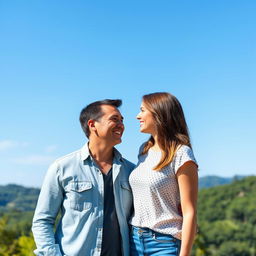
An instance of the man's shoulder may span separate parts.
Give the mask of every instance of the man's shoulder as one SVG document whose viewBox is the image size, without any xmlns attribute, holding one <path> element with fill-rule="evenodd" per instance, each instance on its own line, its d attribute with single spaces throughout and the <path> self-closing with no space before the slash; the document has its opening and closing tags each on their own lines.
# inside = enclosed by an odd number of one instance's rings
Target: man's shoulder
<svg viewBox="0 0 256 256">
<path fill-rule="evenodd" d="M 71 161 L 76 161 L 80 159 L 81 157 L 81 149 L 77 150 L 62 156 L 56 159 L 54 162 L 59 165 L 62 165 Z"/>
<path fill-rule="evenodd" d="M 134 169 L 135 168 L 135 164 L 126 159 L 122 157 L 122 161 L 123 165 L 129 169 Z"/>
</svg>

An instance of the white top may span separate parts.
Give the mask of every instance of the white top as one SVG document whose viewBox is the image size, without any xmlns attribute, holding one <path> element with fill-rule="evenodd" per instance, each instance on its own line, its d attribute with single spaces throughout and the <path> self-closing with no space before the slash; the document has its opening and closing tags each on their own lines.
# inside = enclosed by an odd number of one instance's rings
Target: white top
<svg viewBox="0 0 256 256">
<path fill-rule="evenodd" d="M 183 144 L 177 151 L 172 162 L 161 170 L 158 171 L 152 170 L 159 162 L 161 158 L 161 152 L 150 149 L 145 155 L 139 155 L 139 157 L 137 165 L 130 175 L 129 180 L 133 192 L 134 208 L 134 213 L 130 222 L 133 226 L 148 228 L 164 234 L 169 234 L 181 240 L 182 218 L 180 203 L 180 198 L 179 189 L 176 177 L 176 174 L 179 168 L 185 163 L 189 161 L 193 161 L 197 164 L 191 148 Z"/>
</svg>

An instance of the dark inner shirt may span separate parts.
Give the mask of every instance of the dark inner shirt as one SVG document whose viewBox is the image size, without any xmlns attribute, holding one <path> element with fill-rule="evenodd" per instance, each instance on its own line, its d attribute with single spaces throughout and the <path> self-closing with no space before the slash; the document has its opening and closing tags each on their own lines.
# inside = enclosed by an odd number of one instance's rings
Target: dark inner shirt
<svg viewBox="0 0 256 256">
<path fill-rule="evenodd" d="M 122 255 L 121 250 L 121 237 L 119 225 L 117 218 L 116 210 L 115 205 L 113 188 L 112 171 L 112 167 L 107 174 L 103 174 L 104 182 L 104 215 L 103 232 L 103 236 L 101 256 L 118 256 Z"/>
</svg>

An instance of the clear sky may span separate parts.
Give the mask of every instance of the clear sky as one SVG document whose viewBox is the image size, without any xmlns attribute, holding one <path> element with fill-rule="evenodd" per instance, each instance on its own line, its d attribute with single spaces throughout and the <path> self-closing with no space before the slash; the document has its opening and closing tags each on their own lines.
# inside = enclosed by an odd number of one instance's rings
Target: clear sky
<svg viewBox="0 0 256 256">
<path fill-rule="evenodd" d="M 227 176 L 256 174 L 256 169 L 254 165 L 256 138 L 256 32 L 256 1 L 217 0 L 213 1 L 175 1 L 171 0 L 155 1 L 148 0 L 130 1 L 49 1 L 28 1 L 0 1 L 0 150 L 0 184 L 14 183 L 37 187 L 41 186 L 44 175 L 50 163 L 58 157 L 79 149 L 86 141 L 78 120 L 81 109 L 92 101 L 108 98 L 120 98 L 124 101 L 121 108 L 126 128 L 122 143 L 117 147 L 127 159 L 136 163 L 138 148 L 141 143 L 147 139 L 149 135 L 139 133 L 139 124 L 135 117 L 139 110 L 142 95 L 159 91 L 168 91 L 175 95 L 182 103 L 190 130 L 194 152 L 200 167 L 200 176 L 211 175 Z"/>
</svg>

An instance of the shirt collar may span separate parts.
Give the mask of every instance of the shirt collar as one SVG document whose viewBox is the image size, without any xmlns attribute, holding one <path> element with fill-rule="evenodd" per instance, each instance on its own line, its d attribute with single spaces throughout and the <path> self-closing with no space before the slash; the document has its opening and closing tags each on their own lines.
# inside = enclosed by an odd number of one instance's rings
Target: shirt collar
<svg viewBox="0 0 256 256">
<path fill-rule="evenodd" d="M 91 157 L 88 145 L 89 145 L 89 142 L 87 142 L 81 149 L 81 159 L 84 160 L 85 160 L 89 157 Z M 114 158 L 118 160 L 121 160 L 122 162 L 122 156 L 120 152 L 115 148 L 114 149 Z"/>
</svg>

